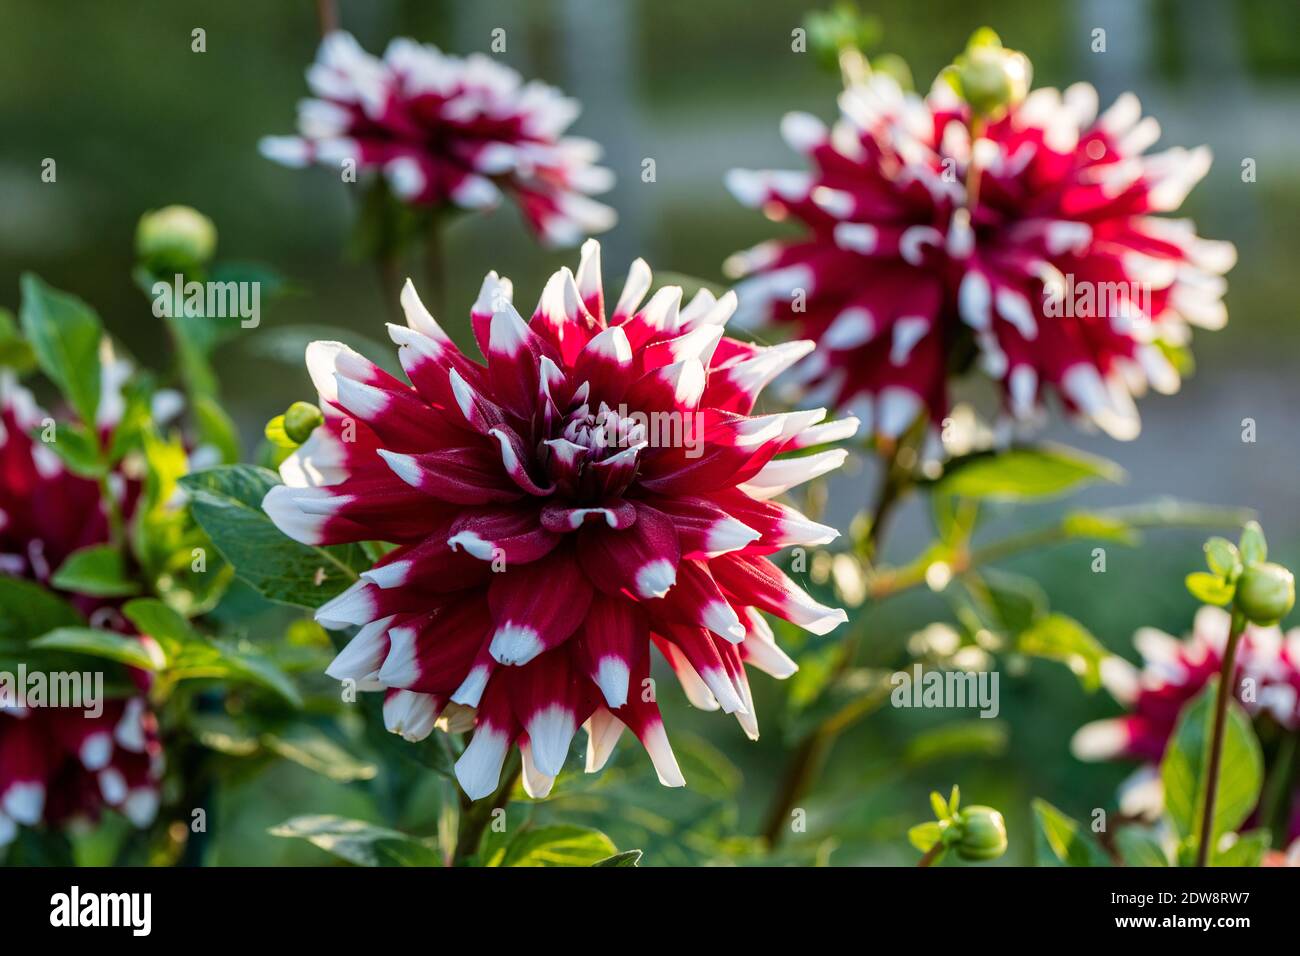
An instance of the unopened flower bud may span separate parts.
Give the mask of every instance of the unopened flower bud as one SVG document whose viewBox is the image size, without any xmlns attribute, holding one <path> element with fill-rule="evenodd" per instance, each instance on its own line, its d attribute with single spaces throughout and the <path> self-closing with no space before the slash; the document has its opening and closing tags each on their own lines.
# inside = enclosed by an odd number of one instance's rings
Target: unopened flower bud
<svg viewBox="0 0 1300 956">
<path fill-rule="evenodd" d="M 958 814 L 957 821 L 961 836 L 954 846 L 960 858 L 970 861 L 985 861 L 995 859 L 1003 855 L 1007 847 L 1007 834 L 1004 818 L 1000 812 L 990 807 L 979 805 L 973 805 L 962 809 Z"/>
<path fill-rule="evenodd" d="M 323 423 L 323 416 L 319 408 L 309 402 L 299 401 L 292 404 L 287 410 L 284 416 L 284 431 L 288 438 L 300 445 L 306 441 L 317 427 Z"/>
<path fill-rule="evenodd" d="M 139 221 L 136 236 L 136 250 L 139 258 L 153 273 L 162 274 L 172 271 L 186 272 L 207 263 L 214 254 L 217 240 L 216 228 L 208 217 L 188 206 L 173 205 L 145 213 Z"/>
<path fill-rule="evenodd" d="M 982 29 L 974 35 L 966 50 L 945 72 L 946 79 L 971 107 L 975 114 L 985 118 L 996 117 L 1020 103 L 1028 95 L 1032 70 L 1029 59 L 1021 52 L 1005 49 L 992 31 Z"/>
<path fill-rule="evenodd" d="M 1295 587 L 1293 574 L 1283 566 L 1270 562 L 1259 562 L 1245 568 L 1237 581 L 1235 597 L 1236 608 L 1252 623 L 1264 626 L 1275 624 L 1291 610 L 1295 602 Z"/>
</svg>

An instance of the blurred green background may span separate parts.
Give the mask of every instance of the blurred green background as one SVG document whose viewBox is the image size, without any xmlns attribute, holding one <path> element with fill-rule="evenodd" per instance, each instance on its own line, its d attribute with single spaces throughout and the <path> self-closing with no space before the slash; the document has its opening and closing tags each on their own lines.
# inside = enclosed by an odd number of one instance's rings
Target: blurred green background
<svg viewBox="0 0 1300 956">
<path fill-rule="evenodd" d="M 258 156 L 258 137 L 289 132 L 318 39 L 314 2 L 0 0 L 0 305 L 16 308 L 19 272 L 30 270 L 94 303 L 115 335 L 146 365 L 166 361 L 159 325 L 131 280 L 133 226 L 142 211 L 172 203 L 192 204 L 217 221 L 222 258 L 265 260 L 292 279 L 298 294 L 264 307 L 263 323 L 223 349 L 218 362 L 224 395 L 252 453 L 263 423 L 309 389 L 298 355 L 277 354 L 276 330 L 309 325 L 344 327 L 363 351 L 379 340 L 396 288 L 382 289 L 371 266 L 347 256 L 353 198 L 328 170 L 287 171 Z M 1300 204 L 1300 6 L 1292 0 L 887 0 L 863 5 L 884 27 L 880 50 L 903 54 L 922 88 L 983 23 L 1034 60 L 1036 85 L 1092 81 L 1107 101 L 1132 88 L 1165 129 L 1160 146 L 1210 143 L 1217 161 L 1186 207 L 1205 235 L 1235 241 L 1241 260 L 1229 277 L 1229 327 L 1195 337 L 1197 372 L 1177 398 L 1147 398 L 1141 439 L 1127 446 L 1054 427 L 1051 435 L 1120 461 L 1130 478 L 1123 486 L 1089 491 L 1079 502 L 1116 505 L 1165 495 L 1256 508 L 1281 559 L 1300 560 L 1297 325 L 1294 302 Z M 796 165 L 776 133 L 780 115 L 795 108 L 831 118 L 839 80 L 791 49 L 791 31 L 814 5 L 780 0 L 534 0 L 530 3 L 343 0 L 341 22 L 375 53 L 394 35 L 408 35 L 458 53 L 487 49 L 493 28 L 507 30 L 506 63 L 559 86 L 585 103 L 575 131 L 602 141 L 620 184 L 608 198 L 622 216 L 604 243 L 607 281 L 617 285 L 630 259 L 643 255 L 654 268 L 719 280 L 723 258 L 770 235 L 768 223 L 731 200 L 720 184 L 727 168 Z M 881 709 L 840 743 L 810 809 L 809 836 L 834 863 L 911 862 L 905 827 L 926 817 L 925 791 L 960 782 L 967 800 L 1002 807 L 1012 830 L 1012 863 L 1030 859 L 1028 799 L 1038 794 L 1082 818 L 1095 806 L 1109 806 L 1125 768 L 1082 766 L 1067 753 L 1068 736 L 1087 719 L 1116 712 L 1103 693 L 1089 698 L 1065 668 L 1039 662 L 1018 678 L 1003 674 L 1002 715 L 984 753 L 922 760 L 908 743 L 925 729 L 971 716 Z M 653 831 L 661 847 L 646 863 L 720 859 L 727 835 L 754 833 L 789 745 L 776 718 L 753 745 L 728 718 L 693 714 L 672 694 L 668 723 L 708 739 L 691 758 L 709 785 L 670 812 L 715 813 L 717 842 L 694 846 L 659 815 L 665 804 L 642 756 L 626 743 L 595 795 L 575 790 L 538 811 L 585 823 L 601 812 L 620 847 Z M 1055 608 L 1081 619 L 1106 645 L 1131 657 L 1130 634 L 1144 623 L 1182 634 L 1195 609 L 1180 580 L 1200 564 L 1199 533 L 1163 533 L 1132 549 L 1110 548 L 1107 574 L 1089 573 L 1090 546 L 1058 548 L 1018 563 L 1050 593 Z M 329 858 L 304 844 L 270 838 L 264 829 L 298 813 L 323 812 L 378 818 L 376 804 L 361 787 L 328 784 L 287 763 L 237 786 L 218 807 L 217 863 L 321 863 Z M 488 268 L 513 277 L 518 299 L 530 305 L 546 276 L 576 255 L 543 251 L 525 234 L 513 208 L 457 223 L 449 238 L 448 330 L 466 343 L 468 305 Z M 865 630 L 864 662 L 897 667 L 910 632 L 949 612 L 928 592 L 863 610 L 850 625 Z M 829 514 L 842 526 L 866 498 L 874 476 L 865 464 L 833 483 Z M 903 509 L 886 557 L 902 560 L 924 544 L 929 519 L 915 500 Z M 773 681 L 757 675 L 759 715 L 780 710 Z M 1002 526 L 1047 519 L 1049 507 L 1000 516 Z M 191 53 L 191 30 L 205 29 L 207 52 Z M 1106 29 L 1106 53 L 1089 51 L 1095 28 Z M 45 158 L 57 161 L 57 183 L 39 179 Z M 1240 441 L 1244 418 L 1256 420 L 1258 441 Z M 656 182 L 640 181 L 645 157 L 656 160 Z M 1241 179 L 1245 158 L 1256 160 L 1257 182 Z"/>
</svg>

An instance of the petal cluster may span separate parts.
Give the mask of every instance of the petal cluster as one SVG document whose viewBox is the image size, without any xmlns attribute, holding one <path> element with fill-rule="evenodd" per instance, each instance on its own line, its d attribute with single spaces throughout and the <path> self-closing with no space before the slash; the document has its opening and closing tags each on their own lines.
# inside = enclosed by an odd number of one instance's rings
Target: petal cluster
<svg viewBox="0 0 1300 956">
<path fill-rule="evenodd" d="M 79 708 L 0 707 L 0 847 L 14 840 L 18 826 L 52 825 L 59 826 L 75 818 L 95 818 L 105 805 L 123 813 L 135 826 L 146 827 L 155 819 L 159 804 L 163 757 L 155 718 L 142 696 L 104 701 L 102 714 L 92 717 Z"/>
<path fill-rule="evenodd" d="M 969 109 L 942 83 L 925 98 L 902 92 L 892 78 L 880 75 L 844 91 L 833 129 L 808 114 L 789 114 L 782 123 L 783 138 L 810 162 L 808 172 L 732 170 L 727 183 L 736 198 L 778 220 L 794 218 L 805 228 L 802 238 L 762 244 L 729 260 L 732 272 L 749 277 L 739 286 L 743 323 L 789 322 L 820 346 L 794 373 L 824 401 L 851 408 L 885 435 L 898 435 L 925 409 L 936 422 L 948 409 L 947 377 L 974 362 L 1000 384 L 1005 411 L 1016 421 L 1038 417 L 1045 394 L 1054 393 L 1068 412 L 1120 439 L 1134 438 L 1140 426 L 1132 396 L 1178 389 L 1179 375 L 1167 353 L 1188 343 L 1190 325 L 1216 329 L 1226 322 L 1223 273 L 1236 261 L 1232 245 L 1199 238 L 1191 222 L 1157 215 L 1177 209 L 1211 164 L 1207 148 L 1144 154 L 1161 132 L 1128 93 L 1098 117 L 1096 91 L 1082 83 L 1063 91 L 1041 87 L 972 140 Z"/>
<path fill-rule="evenodd" d="M 142 696 L 105 701 L 102 714 L 90 718 L 82 708 L 47 708 L 7 706 L 0 710 L 0 846 L 12 840 L 19 825 L 59 824 L 74 816 L 94 816 L 104 804 L 120 810 L 138 826 L 148 825 L 157 811 L 163 759 L 154 716 Z M 0 570 L 7 575 L 45 584 L 72 551 L 109 540 L 109 532 L 98 483 L 69 472 L 55 453 L 31 435 L 51 421 L 29 393 L 7 373 L 0 373 Z M 120 387 L 127 370 L 122 363 L 109 361 L 103 366 L 99 429 L 112 430 L 121 411 Z M 108 625 L 121 619 L 103 598 L 79 594 L 63 595 L 94 623 Z M 136 493 L 122 475 L 114 475 L 111 483 L 128 509 Z"/>
<path fill-rule="evenodd" d="M 1151 627 L 1137 631 L 1133 641 L 1144 662 L 1140 670 L 1117 658 L 1111 658 L 1103 670 L 1103 681 L 1110 694 L 1129 711 L 1126 716 L 1095 721 L 1079 729 L 1071 747 L 1080 760 L 1132 759 L 1147 765 L 1137 778 L 1138 783 L 1157 779 L 1152 768 L 1159 763 L 1184 706 L 1201 693 L 1211 678 L 1220 672 L 1230 622 L 1228 613 L 1220 608 L 1205 606 L 1197 613 L 1191 635 L 1181 640 Z M 1247 627 L 1235 656 L 1234 686 L 1240 703 L 1257 720 L 1268 718 L 1289 733 L 1300 731 L 1300 628 L 1284 635 L 1278 627 Z M 1134 787 L 1132 809 L 1147 809 L 1150 788 Z M 1300 835 L 1300 805 L 1292 829 Z"/>
<path fill-rule="evenodd" d="M 327 420 L 280 470 L 285 483 L 268 493 L 263 507 L 283 531 L 301 541 L 320 544 L 380 539 L 397 545 L 352 587 L 317 611 L 326 626 L 360 628 L 328 673 L 386 693 L 388 728 L 414 740 L 427 735 L 439 719 L 476 728 L 455 772 L 473 799 L 493 792 L 507 751 L 518 743 L 530 794 L 548 791 L 581 724 L 588 730 L 587 768 L 602 767 L 625 726 L 640 738 L 665 786 L 683 782 L 663 727 L 650 670 L 652 645 L 672 667 L 693 705 L 733 713 L 750 736 L 758 735 L 746 664 L 785 678 L 796 666 L 776 645 L 764 612 L 823 635 L 846 619 L 843 612 L 817 603 L 767 557 L 783 547 L 826 543 L 837 533 L 773 499 L 792 486 L 839 466 L 847 453 L 834 449 L 789 455 L 853 435 L 857 421 L 823 422 L 825 410 L 753 415 L 759 390 L 811 349 L 811 342 L 759 347 L 723 336 L 736 296 L 702 292 L 684 304 L 680 287 L 652 288 L 651 271 L 641 259 L 633 263 L 617 303 L 605 302 L 598 243 L 587 241 L 577 273 L 564 268 L 551 278 L 528 320 L 514 307 L 510 281 L 489 273 L 470 315 L 485 364 L 466 357 L 425 309 L 409 282 L 401 295 L 407 326 L 388 326 L 409 385 L 338 343 L 314 342 L 306 357 Z"/>
<path fill-rule="evenodd" d="M 606 230 L 615 223 L 613 210 L 589 197 L 612 187 L 612 173 L 596 164 L 601 148 L 591 140 L 563 135 L 580 111 L 577 102 L 538 80 L 525 83 L 517 72 L 480 53 L 462 59 L 403 37 L 392 40 L 381 59 L 366 52 L 350 34 L 336 31 L 325 38 L 306 78 L 314 96 L 299 105 L 298 136 L 264 138 L 260 148 L 267 157 L 295 168 L 317 162 L 337 169 L 350 160 L 358 169 L 379 171 L 399 198 L 416 206 L 479 209 L 495 205 L 504 193 L 517 203 L 532 228 L 549 244 L 574 246 L 585 236 Z"/>
</svg>

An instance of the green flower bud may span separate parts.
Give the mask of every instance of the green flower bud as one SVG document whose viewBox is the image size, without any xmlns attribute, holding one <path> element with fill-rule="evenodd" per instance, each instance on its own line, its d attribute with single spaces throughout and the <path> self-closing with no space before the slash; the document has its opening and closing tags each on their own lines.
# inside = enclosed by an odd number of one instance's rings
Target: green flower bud
<svg viewBox="0 0 1300 956">
<path fill-rule="evenodd" d="M 973 36 L 967 48 L 942 75 L 958 94 L 969 104 L 976 115 L 985 118 L 994 118 L 1023 101 L 1028 94 L 1032 73 L 1031 61 L 1021 52 L 1005 49 L 992 31 L 983 28 Z"/>
<path fill-rule="evenodd" d="M 284 431 L 288 438 L 300 445 L 306 441 L 317 427 L 323 423 L 324 419 L 320 409 L 310 403 L 299 401 L 292 404 L 287 410 L 284 416 Z"/>
<path fill-rule="evenodd" d="M 148 212 L 141 217 L 136 231 L 136 249 L 139 259 L 152 271 L 159 274 L 170 272 L 186 272 L 207 263 L 214 255 L 217 239 L 216 228 L 210 219 L 191 207 L 174 205 Z"/>
<path fill-rule="evenodd" d="M 1235 600 L 1236 608 L 1252 623 L 1265 626 L 1274 624 L 1287 615 L 1295 603 L 1295 590 L 1294 577 L 1288 569 L 1272 562 L 1261 562 L 1245 567 L 1237 581 Z"/>
<path fill-rule="evenodd" d="M 990 807 L 979 805 L 972 805 L 961 810 L 957 818 L 960 837 L 954 847 L 961 858 L 970 861 L 985 861 L 995 859 L 1003 855 L 1007 847 L 1007 834 L 1004 818 L 1000 812 Z"/>
</svg>

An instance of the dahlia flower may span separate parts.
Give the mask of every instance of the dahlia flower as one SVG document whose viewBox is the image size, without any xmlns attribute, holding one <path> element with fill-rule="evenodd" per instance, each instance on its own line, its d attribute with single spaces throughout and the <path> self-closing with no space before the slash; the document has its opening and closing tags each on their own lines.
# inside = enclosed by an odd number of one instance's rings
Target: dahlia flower
<svg viewBox="0 0 1300 956">
<path fill-rule="evenodd" d="M 1207 605 L 1198 610 L 1191 635 L 1181 641 L 1152 627 L 1138 630 L 1133 640 L 1144 661 L 1141 671 L 1119 658 L 1110 658 L 1103 670 L 1103 683 L 1112 696 L 1131 712 L 1126 716 L 1095 721 L 1079 729 L 1071 743 L 1074 754 L 1084 760 L 1131 759 L 1144 764 L 1125 787 L 1124 810 L 1143 816 L 1162 807 L 1158 766 L 1182 710 L 1220 670 L 1230 622 L 1229 612 Z M 1300 732 L 1300 628 L 1283 635 L 1278 627 L 1247 626 L 1236 652 L 1233 686 L 1240 703 L 1254 719 L 1267 715 L 1288 733 Z M 1300 836 L 1300 802 L 1296 803 L 1290 836 Z"/>
<path fill-rule="evenodd" d="M 378 170 L 399 199 L 418 207 L 476 209 L 494 206 L 504 193 L 513 198 L 536 233 L 553 245 L 574 245 L 586 235 L 610 229 L 615 219 L 613 210 L 589 197 L 612 186 L 612 173 L 596 165 L 601 147 L 591 140 L 563 135 L 580 111 L 579 103 L 538 80 L 525 83 L 517 72 L 480 53 L 462 59 L 405 38 L 393 39 L 381 59 L 368 54 L 347 32 L 334 32 L 324 39 L 306 78 L 314 96 L 299 103 L 298 136 L 264 138 L 259 146 L 266 157 L 295 168 L 315 162 L 337 167 L 345 160 L 354 160 L 358 170 Z"/>
<path fill-rule="evenodd" d="M 280 469 L 286 483 L 269 491 L 262 506 L 284 533 L 312 545 L 382 539 L 399 545 L 316 614 L 326 627 L 361 627 L 327 673 L 385 693 L 388 728 L 414 740 L 426 736 L 440 717 L 475 725 L 474 735 L 454 769 L 464 791 L 476 800 L 494 791 L 509 747 L 518 742 L 529 794 L 548 793 L 580 724 L 588 731 L 587 770 L 600 769 L 626 725 L 641 740 L 664 786 L 684 784 L 662 723 L 650 674 L 650 644 L 670 663 L 692 704 L 734 714 L 749 737 L 758 735 L 745 664 L 785 678 L 796 666 L 776 645 L 763 611 L 823 635 L 847 618 L 815 601 L 768 559 L 780 547 L 827 543 L 838 533 L 771 499 L 790 487 L 839 466 L 844 450 L 786 455 L 853 434 L 856 421 L 822 422 L 825 410 L 752 416 L 759 390 L 811 348 L 811 342 L 760 348 L 722 335 L 736 299 L 703 291 L 683 306 L 681 288 L 663 287 L 642 305 L 652 277 L 644 261 L 634 262 L 617 303 L 608 310 L 601 281 L 599 244 L 587 241 L 576 276 L 566 268 L 551 276 L 529 321 L 514 308 L 511 282 L 490 272 L 471 311 L 473 331 L 487 360 L 483 366 L 463 354 L 427 312 L 409 281 L 400 296 L 408 326 L 389 325 L 409 386 L 339 343 L 312 343 L 306 361 L 327 419 Z"/>
<path fill-rule="evenodd" d="M 807 113 L 789 113 L 782 123 L 783 137 L 810 162 L 810 172 L 732 170 L 727 186 L 742 203 L 760 208 L 773 220 L 794 218 L 805 228 L 802 238 L 766 242 L 729 260 L 731 273 L 747 277 L 738 287 L 741 324 L 788 323 L 820 345 L 793 373 L 823 401 L 850 408 L 887 436 L 897 436 L 923 411 L 938 422 L 948 410 L 947 377 L 973 360 L 999 384 L 1011 421 L 1036 418 L 1048 391 L 1071 413 L 1120 439 L 1134 438 L 1140 426 L 1133 398 L 1149 386 L 1163 393 L 1177 390 L 1180 378 L 1165 350 L 1187 343 L 1190 324 L 1215 329 L 1225 323 L 1223 274 L 1236 259 L 1232 245 L 1198 238 L 1191 222 L 1155 215 L 1176 209 L 1211 164 L 1206 147 L 1143 155 L 1160 134 L 1156 120 L 1142 117 L 1138 99 L 1126 93 L 1099 117 L 1092 86 L 1035 90 L 971 140 L 970 108 L 942 83 L 925 98 L 902 92 L 893 78 L 880 74 L 843 92 L 840 119 L 831 130 Z"/>
<path fill-rule="evenodd" d="M 0 710 L 0 847 L 13 840 L 18 825 L 61 824 L 75 816 L 94 817 L 102 805 L 119 809 L 137 826 L 149 825 L 158 809 L 162 759 L 155 718 L 142 695 L 104 701 L 101 715 L 89 718 L 81 708 L 24 708 L 6 700 Z M 71 474 L 53 452 L 31 436 L 47 416 L 10 373 L 0 372 L 0 567 L 6 575 L 45 584 L 72 551 L 109 540 L 109 528 L 97 482 Z M 103 367 L 103 394 L 96 426 L 105 434 L 114 428 L 123 409 L 119 389 L 128 370 L 124 363 L 108 360 Z M 113 603 L 88 594 L 62 594 L 93 621 Z M 133 504 L 135 492 L 119 474 L 111 483 L 125 508 Z"/>
</svg>

